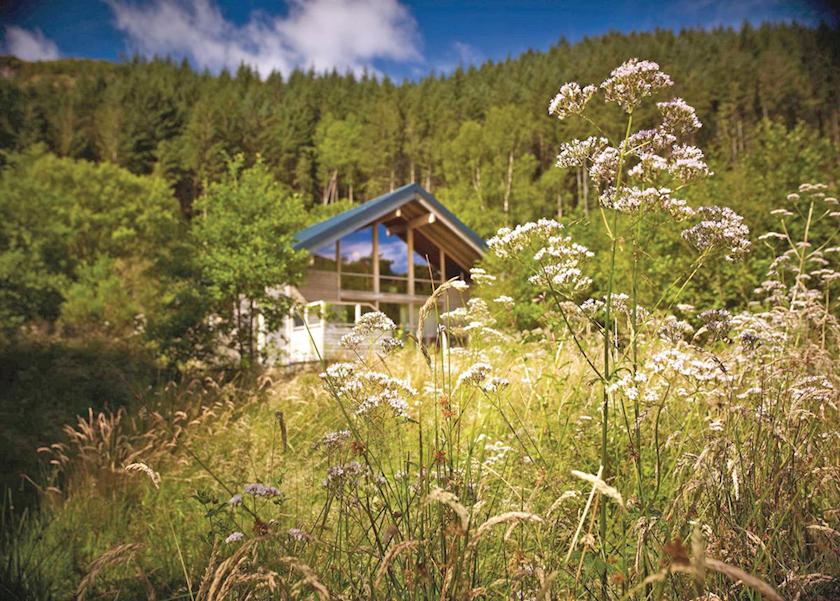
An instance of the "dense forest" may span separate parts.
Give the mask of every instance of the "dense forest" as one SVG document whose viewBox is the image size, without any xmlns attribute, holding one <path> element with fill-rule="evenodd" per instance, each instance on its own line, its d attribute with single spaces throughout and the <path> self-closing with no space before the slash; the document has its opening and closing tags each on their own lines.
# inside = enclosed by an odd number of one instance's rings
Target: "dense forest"
<svg viewBox="0 0 840 601">
<path fill-rule="evenodd" d="M 490 594 L 515 598 L 602 598 L 695 598 L 721 599 L 780 598 L 837 599 L 840 583 L 836 565 L 838 349 L 837 185 L 840 180 L 840 29 L 780 24 L 725 29 L 613 33 L 401 83 L 381 76 L 299 71 L 262 78 L 249 66 L 216 74 L 168 59 L 22 61 L 0 56 L 0 528 L 0 597 L 19 599 L 156 598 L 219 599 L 278 589 L 298 598 L 310 586 L 320 598 L 471 598 Z M 371 344 L 355 361 L 292 377 L 259 361 L 257 322 L 274 328 L 293 305 L 273 292 L 279 284 L 299 282 L 310 258 L 292 246 L 300 228 L 411 181 L 422 184 L 490 243 L 461 306 L 447 313 L 436 345 L 414 340 L 381 312 L 360 317 L 351 337 Z M 701 177 L 638 177 L 654 192 L 656 211 L 617 207 L 630 139 L 668 121 L 657 101 L 702 122 L 677 132 Z M 563 114 L 545 109 L 595 92 L 593 84 L 670 77 L 676 84 L 639 91 L 630 111 L 609 97 Z M 614 146 L 558 168 L 569 148 L 587 146 L 594 132 Z M 439 309 L 441 294 L 468 286 L 446 281 L 419 312 Z M 395 336 L 388 358 L 377 351 L 384 335 Z M 699 223 L 681 231 L 686 214 Z M 667 165 L 676 172 L 676 144 Z"/>
<path fill-rule="evenodd" d="M 232 298 L 202 267 L 211 229 L 193 219 L 198 206 L 219 206 L 236 199 L 211 244 L 228 234 L 231 254 L 244 227 L 279 239 L 297 227 L 411 181 L 420 182 L 485 237 L 500 227 L 542 217 L 563 216 L 570 224 L 585 223 L 598 201 L 583 168 L 557 169 L 554 165 L 561 142 L 588 131 L 584 120 L 555 120 L 546 114 L 547 102 L 562 81 L 599 82 L 622 57 L 636 56 L 658 61 L 677 83 L 668 93 L 694 105 L 704 126 L 690 140 L 702 148 L 717 176 L 690 192 L 689 201 L 719 200 L 743 214 L 754 233 L 768 230 L 767 203 L 782 191 L 814 178 L 833 182 L 840 170 L 840 35 L 829 26 L 745 25 L 740 29 L 693 30 L 605 35 L 570 44 L 562 40 L 546 52 L 531 51 L 517 58 L 396 84 L 387 78 L 331 73 L 298 72 L 261 78 L 248 66 L 216 75 L 165 59 L 135 59 L 117 64 L 84 60 L 26 63 L 13 58 L 0 58 L 0 162 L 1 320 L 5 335 L 33 326 L 71 336 L 97 334 L 141 341 L 168 365 L 201 356 L 209 343 L 206 315 Z M 691 282 L 690 297 L 729 306 L 742 305 L 769 259 L 759 246 L 746 267 L 729 266 Z M 647 288 L 656 291 L 661 275 L 682 267 L 677 240 L 656 232 L 647 241 L 654 274 Z M 603 123 L 620 123 L 618 107 L 602 105 L 592 115 Z M 266 259 L 245 254 L 227 257 L 232 267 Z M 597 252 L 602 250 L 584 226 L 576 235 Z M 656 118 L 656 107 L 648 107 L 637 115 L 641 125 Z M 293 277 L 301 268 L 293 262 L 272 275 Z M 236 283 L 257 291 L 264 281 Z M 519 315 L 521 326 L 533 316 Z"/>
<path fill-rule="evenodd" d="M 57 156 L 113 163 L 139 175 L 154 174 L 167 179 L 187 217 L 198 194 L 225 172 L 225 159 L 242 152 L 250 162 L 259 155 L 277 180 L 302 194 L 309 205 L 370 198 L 409 181 L 418 181 L 456 209 L 485 235 L 503 221 L 517 222 L 593 204 L 581 173 L 551 170 L 560 142 L 574 135 L 579 124 L 548 119 L 544 108 L 561 80 L 600 81 L 619 57 L 637 56 L 657 61 L 680 83 L 671 92 L 690 101 L 704 125 L 695 142 L 719 161 L 733 164 L 760 144 L 760 123 L 769 120 L 791 128 L 799 124 L 836 146 L 840 143 L 840 48 L 837 30 L 825 26 L 814 29 L 796 25 L 745 26 L 738 31 L 728 29 L 605 35 L 570 44 L 562 40 L 546 52 L 529 52 L 516 58 L 398 84 L 386 78 L 335 73 L 293 72 L 287 78 L 276 73 L 263 80 L 248 66 L 215 75 L 196 72 L 185 62 L 135 59 L 119 64 L 73 60 L 28 64 L 7 57 L 0 63 L 1 149 L 19 151 L 41 142 Z"/>
</svg>

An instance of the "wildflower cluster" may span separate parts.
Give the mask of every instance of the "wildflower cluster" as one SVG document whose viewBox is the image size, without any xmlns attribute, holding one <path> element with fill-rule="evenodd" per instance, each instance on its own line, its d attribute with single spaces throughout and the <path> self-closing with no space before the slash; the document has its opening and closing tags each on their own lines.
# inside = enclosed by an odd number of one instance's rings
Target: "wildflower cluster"
<svg viewBox="0 0 840 601">
<path fill-rule="evenodd" d="M 702 217 L 702 221 L 693 226 L 682 233 L 683 238 L 699 251 L 704 254 L 716 251 L 721 251 L 728 262 L 741 258 L 749 252 L 751 245 L 749 238 L 749 229 L 744 222 L 742 217 L 727 207 L 708 206 L 697 209 L 696 214 Z"/>
<path fill-rule="evenodd" d="M 340 342 L 343 347 L 353 351 L 359 351 L 369 344 L 387 354 L 391 353 L 402 348 L 403 342 L 399 339 L 392 336 L 397 328 L 393 321 L 385 313 L 374 311 L 361 315 L 354 325 L 352 331 L 342 337 Z"/>
<path fill-rule="evenodd" d="M 583 167 L 590 163 L 600 152 L 606 148 L 609 142 L 607 138 L 601 137 L 591 136 L 583 140 L 574 139 L 561 145 L 560 152 L 557 157 L 556 165 L 561 168 L 578 167 Z"/>
<path fill-rule="evenodd" d="M 557 157 L 557 166 L 583 168 L 598 190 L 600 206 L 628 214 L 663 213 L 678 221 L 696 218 L 701 221 L 683 232 L 683 237 L 702 254 L 720 250 L 729 261 L 743 257 L 750 247 L 749 231 L 741 218 L 730 209 L 717 207 L 691 208 L 685 200 L 675 195 L 686 185 L 698 179 L 712 175 L 701 149 L 679 140 L 696 132 L 702 125 L 694 109 L 680 97 L 656 103 L 663 120 L 657 127 L 628 133 L 625 139 L 613 145 L 605 137 L 597 136 L 572 140 L 563 144 Z M 670 77 L 661 71 L 657 62 L 631 59 L 614 70 L 600 86 L 607 102 L 615 102 L 631 114 L 645 98 L 672 85 Z M 566 84 L 551 104 L 550 113 L 565 117 L 572 114 L 583 114 L 596 86 L 581 87 L 577 84 Z"/>
<path fill-rule="evenodd" d="M 626 112 L 630 113 L 641 103 L 642 99 L 666 87 L 670 87 L 673 83 L 669 76 L 661 71 L 658 64 L 652 61 L 633 59 L 627 61 L 612 71 L 609 78 L 602 83 L 600 87 L 604 90 L 607 101 L 619 104 Z"/>
<path fill-rule="evenodd" d="M 588 85 L 582 88 L 580 85 L 574 82 L 563 84 L 558 94 L 552 100 L 549 105 L 549 115 L 553 115 L 562 120 L 572 114 L 581 114 L 585 108 L 588 102 L 597 90 L 596 86 Z"/>
</svg>

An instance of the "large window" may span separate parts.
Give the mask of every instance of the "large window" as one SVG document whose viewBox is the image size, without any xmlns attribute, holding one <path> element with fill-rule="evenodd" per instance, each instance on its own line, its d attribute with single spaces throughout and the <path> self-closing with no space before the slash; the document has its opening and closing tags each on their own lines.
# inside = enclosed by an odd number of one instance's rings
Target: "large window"
<svg viewBox="0 0 840 601">
<path fill-rule="evenodd" d="M 415 294 L 423 296 L 427 296 L 431 295 L 435 287 L 441 284 L 442 281 L 440 273 L 440 256 L 438 247 L 428 241 L 419 231 L 414 233 L 414 255 L 415 277 Z"/>
<path fill-rule="evenodd" d="M 396 325 L 402 329 L 406 330 L 410 329 L 409 308 L 407 304 L 395 303 L 380 303 L 379 310 L 393 320 Z"/>
<path fill-rule="evenodd" d="M 337 267 L 336 243 L 331 243 L 314 251 L 312 255 L 312 266 L 314 270 L 329 271 L 336 271 Z"/>
<path fill-rule="evenodd" d="M 349 290 L 373 291 L 372 248 L 372 227 L 366 227 L 342 238 L 339 243 L 339 250 L 341 265 L 341 288 Z"/>
<path fill-rule="evenodd" d="M 326 245 L 313 253 L 313 269 L 335 271 L 340 265 L 342 290 L 374 292 L 374 260 L 378 262 L 380 292 L 387 294 L 409 294 L 408 268 L 409 264 L 408 247 L 404 232 L 397 233 L 382 224 L 361 229 L 340 239 L 338 243 L 338 265 L 336 261 L 336 243 Z M 415 280 L 414 295 L 427 296 L 447 277 L 453 277 L 462 271 L 447 255 L 445 274 L 441 274 L 441 250 L 419 230 L 414 230 L 413 236 L 414 244 L 413 258 Z M 373 258 L 373 243 L 374 231 L 377 237 L 378 257 Z"/>
<path fill-rule="evenodd" d="M 406 242 L 398 236 L 389 234 L 386 227 L 380 224 L 378 228 L 378 243 L 380 278 L 380 288 L 381 292 L 404 294 L 408 292 L 408 250 Z"/>
</svg>

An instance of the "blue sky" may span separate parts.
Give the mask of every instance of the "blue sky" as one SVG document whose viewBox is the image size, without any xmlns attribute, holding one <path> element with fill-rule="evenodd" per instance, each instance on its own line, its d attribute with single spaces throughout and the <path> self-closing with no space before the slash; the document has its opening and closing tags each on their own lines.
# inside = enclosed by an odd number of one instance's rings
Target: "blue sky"
<svg viewBox="0 0 840 601">
<path fill-rule="evenodd" d="M 738 26 L 746 20 L 756 24 L 763 21 L 838 22 L 830 2 L 815 0 L 680 0 L 666 3 L 595 0 L 580 2 L 537 0 L 500 1 L 402 0 L 117 0 L 14 0 L 0 4 L 0 52 L 31 60 L 46 60 L 58 57 L 82 57 L 115 60 L 136 53 L 190 58 L 192 65 L 217 71 L 225 66 L 234 68 L 243 61 L 253 65 L 264 75 L 273 70 L 287 72 L 296 67 L 361 71 L 366 69 L 400 78 L 420 76 L 433 71 L 446 72 L 458 66 L 515 56 L 530 48 L 543 51 L 562 37 L 572 41 L 613 30 L 636 31 L 664 28 Z"/>
</svg>

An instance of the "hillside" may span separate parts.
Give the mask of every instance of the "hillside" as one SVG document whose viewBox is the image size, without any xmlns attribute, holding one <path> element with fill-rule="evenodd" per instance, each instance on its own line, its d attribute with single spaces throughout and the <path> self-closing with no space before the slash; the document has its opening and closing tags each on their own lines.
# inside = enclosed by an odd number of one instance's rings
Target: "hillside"
<svg viewBox="0 0 840 601">
<path fill-rule="evenodd" d="M 837 31 L 788 25 L 730 30 L 612 34 L 414 83 L 305 73 L 260 80 L 247 68 L 214 76 L 167 62 L 2 64 L 0 144 L 0 476 L 10 485 L 0 506 L 0 597 L 17 601 L 154 600 L 559 600 L 830 601 L 840 597 L 840 235 Z M 419 180 L 488 240 L 481 262 L 454 278 L 439 277 L 425 302 L 409 294 L 392 313 L 374 284 L 373 306 L 339 343 L 353 360 L 291 372 L 267 363 L 259 340 L 302 307 L 277 289 L 301 283 L 314 258 L 294 245 L 301 228 L 410 178 Z M 379 250 L 371 216 L 323 253 L 356 278 L 394 261 Z"/>
<path fill-rule="evenodd" d="M 294 73 L 285 79 L 276 74 L 262 81 L 247 66 L 215 77 L 169 61 L 135 59 L 121 64 L 73 60 L 27 64 L 3 58 L 0 97 L 5 110 L 0 127 L 0 148 L 21 150 L 38 141 L 60 156 L 113 162 L 137 174 L 160 173 L 171 184 L 186 213 L 204 186 L 224 173 L 224 156 L 262 156 L 278 181 L 303 194 L 309 204 L 371 197 L 409 181 L 419 181 L 457 209 L 485 235 L 507 221 L 517 222 L 557 213 L 559 201 L 569 210 L 582 202 L 585 193 L 571 171 L 561 177 L 551 168 L 561 140 L 578 133 L 577 126 L 546 119 L 545 106 L 560 80 L 593 81 L 603 79 L 618 60 L 633 56 L 656 60 L 677 82 L 672 95 L 691 99 L 704 126 L 694 140 L 723 165 L 732 164 L 755 147 L 761 120 L 769 119 L 790 128 L 800 122 L 836 147 L 840 142 L 840 38 L 836 30 L 785 24 L 727 30 L 608 34 L 571 44 L 561 41 L 546 52 L 529 52 L 517 58 L 405 83 L 335 74 Z"/>
</svg>

